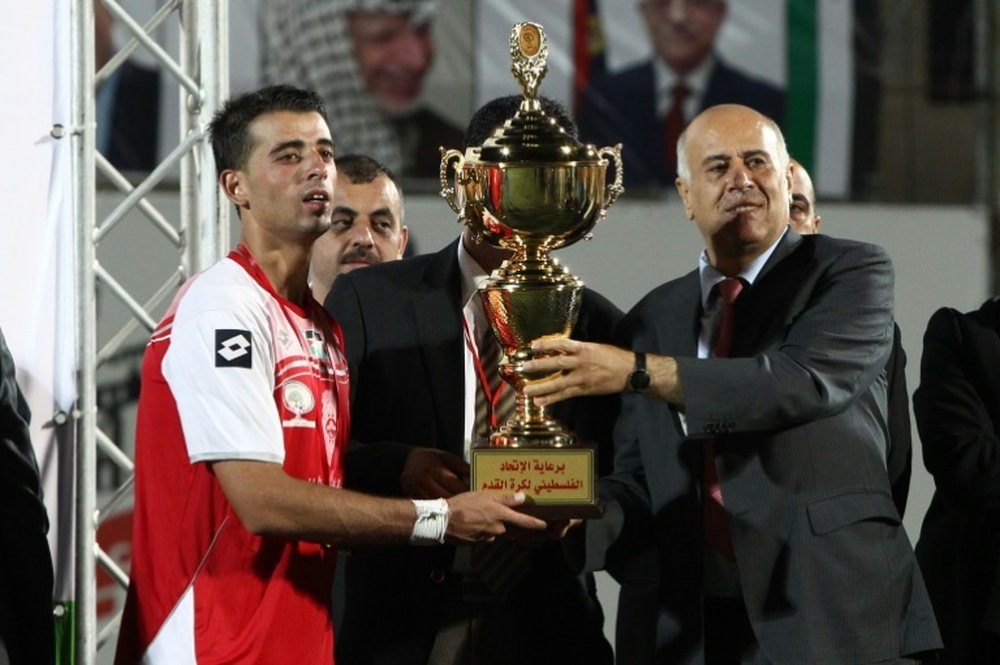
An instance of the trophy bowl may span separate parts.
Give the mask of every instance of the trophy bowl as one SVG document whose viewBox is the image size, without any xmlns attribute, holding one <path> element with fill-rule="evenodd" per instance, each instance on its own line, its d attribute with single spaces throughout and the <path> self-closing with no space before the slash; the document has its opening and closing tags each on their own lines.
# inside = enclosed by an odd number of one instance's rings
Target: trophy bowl
<svg viewBox="0 0 1000 665">
<path fill-rule="evenodd" d="M 470 147 L 464 155 L 456 150 L 445 151 L 441 164 L 443 192 L 455 211 L 485 241 L 510 249 L 522 260 L 534 253 L 536 259 L 551 251 L 585 238 L 606 213 L 622 190 L 620 146 L 597 149 L 591 145 L 579 145 L 560 128 L 546 139 L 558 142 L 556 146 L 539 146 L 540 137 L 530 135 L 517 138 L 533 138 L 537 142 L 516 146 L 503 146 L 512 139 L 507 134 L 491 137 L 483 147 Z M 536 114 L 522 106 L 517 115 L 506 123 L 503 129 L 536 122 Z M 606 185 L 606 172 L 610 162 L 615 163 L 615 181 Z M 448 186 L 447 175 L 454 168 L 456 188 Z"/>
</svg>

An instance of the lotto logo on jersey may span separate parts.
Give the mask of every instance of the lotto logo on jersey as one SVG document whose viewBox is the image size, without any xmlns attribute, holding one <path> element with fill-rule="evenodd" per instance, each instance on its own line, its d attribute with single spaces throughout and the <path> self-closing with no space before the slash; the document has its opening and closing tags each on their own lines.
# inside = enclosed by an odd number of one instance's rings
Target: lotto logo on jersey
<svg viewBox="0 0 1000 665">
<path fill-rule="evenodd" d="M 252 368 L 252 339 L 248 330 L 217 329 L 215 333 L 216 348 L 215 367 L 229 367 Z"/>
</svg>

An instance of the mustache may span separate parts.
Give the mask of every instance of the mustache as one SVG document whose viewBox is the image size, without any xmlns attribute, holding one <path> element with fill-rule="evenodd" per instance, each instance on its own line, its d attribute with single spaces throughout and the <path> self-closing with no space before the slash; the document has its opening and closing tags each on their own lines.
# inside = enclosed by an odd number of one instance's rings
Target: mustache
<svg viewBox="0 0 1000 665">
<path fill-rule="evenodd" d="M 380 261 L 377 255 L 366 247 L 357 247 L 346 252 L 340 257 L 339 262 L 340 264 L 355 262 L 362 260 L 372 264 L 379 263 Z"/>
<path fill-rule="evenodd" d="M 756 190 L 740 190 L 725 194 L 721 200 L 721 206 L 723 210 L 728 210 L 745 205 L 762 205 L 766 204 L 766 199 L 760 191 Z"/>
<path fill-rule="evenodd" d="M 685 38 L 692 39 L 697 36 L 697 30 L 685 22 L 672 22 L 668 24 L 656 27 L 656 36 L 663 38 Z"/>
</svg>

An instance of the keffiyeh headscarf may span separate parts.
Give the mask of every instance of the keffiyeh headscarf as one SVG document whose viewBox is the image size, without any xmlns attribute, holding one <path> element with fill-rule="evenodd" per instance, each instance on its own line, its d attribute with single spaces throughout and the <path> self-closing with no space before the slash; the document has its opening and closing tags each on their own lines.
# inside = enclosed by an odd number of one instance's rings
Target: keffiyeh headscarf
<svg viewBox="0 0 1000 665">
<path fill-rule="evenodd" d="M 283 83 L 314 90 L 325 99 L 332 134 L 340 154 L 356 152 L 371 156 L 398 173 L 404 165 L 404 157 L 390 120 L 380 108 L 376 100 L 365 90 L 354 55 L 347 17 L 352 11 L 378 11 L 410 13 L 412 22 L 419 24 L 430 19 L 436 11 L 438 0 L 265 0 L 260 7 L 261 75 L 264 84 Z"/>
</svg>

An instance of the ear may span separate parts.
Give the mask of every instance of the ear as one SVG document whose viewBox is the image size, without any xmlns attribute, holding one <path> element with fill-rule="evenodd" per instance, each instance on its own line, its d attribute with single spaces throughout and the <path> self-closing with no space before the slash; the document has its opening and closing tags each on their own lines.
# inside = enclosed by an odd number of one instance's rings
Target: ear
<svg viewBox="0 0 1000 665">
<path fill-rule="evenodd" d="M 229 169 L 220 174 L 220 185 L 226 197 L 238 207 L 244 208 L 247 207 L 247 200 L 246 193 L 241 185 L 242 183 L 242 177 L 239 171 Z"/>
<path fill-rule="evenodd" d="M 401 231 L 400 235 L 401 239 L 397 252 L 397 259 L 402 259 L 408 242 L 408 228 L 405 224 L 401 227 Z"/>
<path fill-rule="evenodd" d="M 817 215 L 816 214 L 814 223 L 815 227 L 815 233 L 820 233 L 821 220 L 821 216 Z"/>
<path fill-rule="evenodd" d="M 675 181 L 675 185 L 680 196 L 688 219 L 693 221 L 694 217 L 693 209 L 690 203 L 690 192 L 688 182 L 678 177 Z"/>
</svg>

